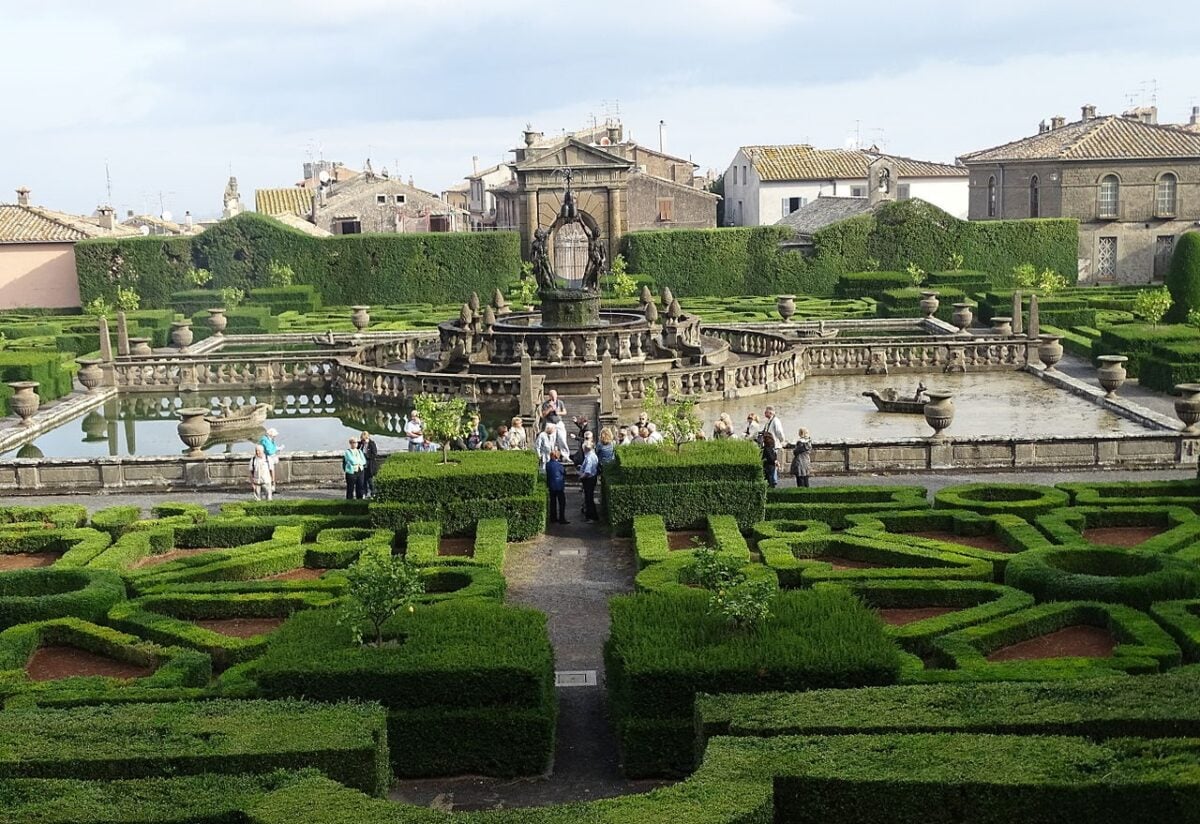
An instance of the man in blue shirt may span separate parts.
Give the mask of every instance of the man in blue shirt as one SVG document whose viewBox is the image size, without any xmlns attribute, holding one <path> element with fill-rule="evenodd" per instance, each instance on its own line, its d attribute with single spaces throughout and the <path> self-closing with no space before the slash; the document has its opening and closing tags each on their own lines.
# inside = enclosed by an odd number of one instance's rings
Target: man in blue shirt
<svg viewBox="0 0 1200 824">
<path fill-rule="evenodd" d="M 549 523 L 567 524 L 565 517 L 566 506 L 565 501 L 565 469 L 561 461 L 561 453 L 555 448 L 551 453 L 545 465 L 545 476 L 549 497 Z"/>
<path fill-rule="evenodd" d="M 599 461 L 595 451 L 593 443 L 589 440 L 585 440 L 583 447 L 583 460 L 579 470 L 579 474 L 584 496 L 584 506 L 585 520 L 589 522 L 597 521 L 599 517 L 594 496 L 599 470 Z"/>
</svg>

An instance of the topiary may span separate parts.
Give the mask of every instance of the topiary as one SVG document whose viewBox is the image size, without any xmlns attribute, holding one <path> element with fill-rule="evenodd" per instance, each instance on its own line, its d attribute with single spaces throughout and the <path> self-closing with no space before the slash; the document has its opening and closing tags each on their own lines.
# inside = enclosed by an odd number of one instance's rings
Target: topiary
<svg viewBox="0 0 1200 824">
<path fill-rule="evenodd" d="M 1174 302 L 1165 319 L 1169 322 L 1186 322 L 1189 311 L 1200 308 L 1200 232 L 1188 232 L 1178 238 L 1166 280 L 1166 284 L 1170 292 Z"/>
</svg>

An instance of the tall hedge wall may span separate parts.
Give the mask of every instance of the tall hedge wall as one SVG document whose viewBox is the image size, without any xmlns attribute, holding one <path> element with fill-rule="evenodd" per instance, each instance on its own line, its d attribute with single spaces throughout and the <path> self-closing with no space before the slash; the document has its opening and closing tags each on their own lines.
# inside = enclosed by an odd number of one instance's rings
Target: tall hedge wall
<svg viewBox="0 0 1200 824">
<path fill-rule="evenodd" d="M 811 254 L 779 248 L 779 242 L 791 238 L 791 229 L 779 226 L 693 230 L 645 231 L 631 233 L 625 237 L 625 254 L 631 270 L 648 275 L 682 295 L 720 295 L 798 293 L 830 295 L 841 274 L 872 269 L 903 271 L 911 262 L 928 271 L 946 270 L 952 252 L 963 255 L 963 268 L 990 273 L 994 282 L 1005 284 L 1013 267 L 1024 262 L 1058 271 L 1073 281 L 1077 275 L 1077 220 L 1049 219 L 971 222 L 959 220 L 922 200 L 908 200 L 883 205 L 876 212 L 839 221 L 815 233 Z"/>
<path fill-rule="evenodd" d="M 342 305 L 355 303 L 384 304 L 411 302 L 445 303 L 463 300 L 472 290 L 486 296 L 497 286 L 505 286 L 520 274 L 520 236 L 511 232 L 463 233 L 369 234 L 314 238 L 263 215 L 246 213 L 220 223 L 192 238 L 95 239 L 76 244 L 76 263 L 83 303 L 101 295 L 112 301 L 118 286 L 131 286 L 141 295 L 143 308 L 168 307 L 171 293 L 191 288 L 185 277 L 191 266 L 208 269 L 214 276 L 207 288 L 235 287 L 245 289 L 269 286 L 266 273 L 271 260 L 292 267 L 297 284 L 313 285 L 327 304 Z"/>
</svg>

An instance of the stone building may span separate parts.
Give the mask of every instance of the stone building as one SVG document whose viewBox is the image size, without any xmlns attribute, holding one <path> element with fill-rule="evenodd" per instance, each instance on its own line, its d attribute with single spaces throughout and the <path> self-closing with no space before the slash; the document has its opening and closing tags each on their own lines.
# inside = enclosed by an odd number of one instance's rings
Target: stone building
<svg viewBox="0 0 1200 824">
<path fill-rule="evenodd" d="M 558 216 L 564 191 L 563 169 L 570 169 L 578 208 L 597 226 L 612 256 L 619 248 L 620 238 L 627 232 L 643 229 L 715 228 L 718 196 L 695 185 L 696 165 L 689 160 L 653 150 L 625 138 L 621 123 L 611 122 L 603 126 L 550 139 L 533 130 L 524 131 L 524 145 L 515 150 L 515 161 L 509 165 L 514 180 L 491 189 L 496 199 L 496 227 L 516 229 L 521 233 L 523 251 L 528 254 L 530 240 L 538 227 L 549 227 Z M 554 242 L 571 243 L 571 238 L 564 235 Z"/>
<path fill-rule="evenodd" d="M 363 172 L 343 179 L 327 175 L 311 186 L 307 182 L 298 186 L 279 189 L 260 189 L 255 192 L 256 211 L 273 216 L 289 214 L 305 218 L 316 227 L 335 235 L 370 233 L 459 231 L 467 228 L 465 212 L 454 207 L 436 195 L 389 176 L 385 171 L 377 175 L 368 162 Z"/>
<path fill-rule="evenodd" d="M 728 226 L 755 226 L 772 224 L 821 197 L 854 198 L 866 199 L 869 192 L 868 167 L 877 159 L 886 158 L 895 170 L 895 199 L 920 198 L 957 217 L 967 217 L 967 171 L 963 167 L 884 154 L 874 149 L 818 149 L 806 144 L 744 146 L 739 149 L 723 176 L 724 224 Z"/>
<path fill-rule="evenodd" d="M 1094 106 L 1085 105 L 1079 120 L 1069 123 L 1061 116 L 1040 124 L 1037 134 L 999 146 L 967 154 L 959 159 L 970 170 L 970 220 L 1073 217 L 1079 221 L 1079 282 L 1084 283 L 1147 283 L 1164 279 L 1178 235 L 1194 228 L 1200 220 L 1200 133 L 1176 126 L 1158 125 L 1152 107 L 1118 116 L 1098 116 Z"/>
</svg>

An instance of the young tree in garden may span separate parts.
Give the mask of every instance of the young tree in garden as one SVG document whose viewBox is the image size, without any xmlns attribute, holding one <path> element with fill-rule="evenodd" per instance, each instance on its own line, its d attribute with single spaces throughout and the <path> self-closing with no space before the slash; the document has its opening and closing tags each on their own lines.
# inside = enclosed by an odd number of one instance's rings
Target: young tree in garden
<svg viewBox="0 0 1200 824">
<path fill-rule="evenodd" d="M 1165 287 L 1156 289 L 1139 291 L 1134 300 L 1134 312 L 1157 326 L 1172 306 L 1172 297 L 1170 291 Z"/>
<path fill-rule="evenodd" d="M 411 613 L 413 601 L 426 590 L 417 567 L 408 563 L 402 556 L 382 555 L 366 551 L 347 571 L 348 589 L 339 622 L 351 627 L 356 642 L 362 644 L 364 628 L 370 628 L 376 647 L 383 643 L 382 627 L 385 623 L 406 607 Z"/>
<path fill-rule="evenodd" d="M 645 381 L 643 392 L 643 408 L 650 420 L 654 422 L 664 437 L 672 440 L 678 453 L 683 444 L 693 440 L 702 432 L 702 423 L 695 411 L 696 401 L 690 398 L 686 398 L 669 401 L 661 401 L 658 397 L 656 388 L 652 381 Z"/>
<path fill-rule="evenodd" d="M 431 394 L 419 394 L 414 399 L 414 406 L 423 424 L 423 433 L 426 440 L 440 444 L 444 464 L 449 462 L 449 451 L 451 442 L 464 436 L 466 428 L 467 405 L 465 399 L 457 398 L 445 400 Z"/>
</svg>

